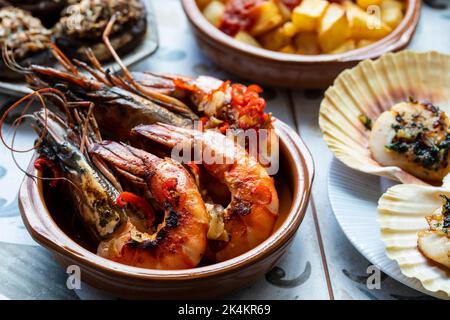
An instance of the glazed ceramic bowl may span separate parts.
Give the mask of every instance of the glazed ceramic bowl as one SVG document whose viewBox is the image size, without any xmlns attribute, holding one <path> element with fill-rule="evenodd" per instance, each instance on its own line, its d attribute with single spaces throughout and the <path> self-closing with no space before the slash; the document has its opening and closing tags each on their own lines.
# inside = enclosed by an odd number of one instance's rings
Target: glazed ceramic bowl
<svg viewBox="0 0 450 320">
<path fill-rule="evenodd" d="M 19 203 L 23 220 L 32 237 L 38 242 L 52 252 L 59 263 L 65 268 L 70 265 L 80 266 L 82 281 L 96 288 L 122 298 L 192 299 L 217 297 L 249 284 L 262 277 L 273 268 L 279 259 L 287 251 L 304 216 L 308 203 L 314 171 L 313 161 L 309 152 L 297 133 L 278 119 L 275 123 L 276 131 L 280 138 L 280 170 L 275 177 L 280 200 L 279 217 L 273 234 L 264 242 L 255 248 L 236 258 L 219 263 L 190 269 L 171 271 L 143 269 L 120 264 L 100 257 L 95 254 L 95 248 L 90 248 L 76 237 L 70 235 L 60 218 L 69 212 L 70 208 L 64 207 L 64 202 L 58 203 L 59 195 L 54 196 L 41 180 L 35 181 L 26 177 L 20 190 Z M 31 163 L 29 169 L 32 174 L 38 174 Z"/>
<path fill-rule="evenodd" d="M 377 58 L 385 53 L 399 50 L 405 47 L 411 40 L 419 19 L 421 4 L 421 0 L 407 0 L 407 7 L 404 18 L 398 27 L 386 37 L 369 46 L 338 54 L 302 55 L 281 53 L 255 47 L 233 39 L 208 22 L 199 9 L 195 0 L 182 0 L 184 10 L 195 33 L 199 45 L 211 60 L 226 70 L 243 78 L 257 83 L 280 87 L 297 88 L 325 88 L 332 84 L 337 75 L 345 69 L 355 66 L 361 60 Z"/>
</svg>

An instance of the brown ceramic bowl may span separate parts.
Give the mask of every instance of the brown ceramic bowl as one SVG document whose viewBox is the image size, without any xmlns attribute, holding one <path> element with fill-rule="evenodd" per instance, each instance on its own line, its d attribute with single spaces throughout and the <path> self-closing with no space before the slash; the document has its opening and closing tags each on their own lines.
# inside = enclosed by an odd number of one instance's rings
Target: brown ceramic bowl
<svg viewBox="0 0 450 320">
<path fill-rule="evenodd" d="M 243 78 L 259 84 L 264 84 L 278 87 L 315 89 L 328 87 L 342 70 L 355 66 L 359 62 L 365 59 L 375 59 L 385 53 L 402 49 L 411 41 L 419 19 L 421 4 L 421 0 L 407 0 L 407 9 L 403 20 L 397 28 L 386 37 L 371 45 L 344 53 L 336 54 L 306 55 L 286 54 L 259 48 L 240 42 L 230 37 L 208 22 L 199 9 L 195 0 L 182 0 L 183 7 L 197 38 L 199 45 L 211 60 L 226 70 Z"/>
<path fill-rule="evenodd" d="M 51 197 L 49 192 L 40 179 L 37 183 L 26 177 L 20 190 L 19 203 L 22 217 L 27 228 L 33 238 L 42 245 L 51 251 L 62 266 L 77 265 L 81 268 L 81 279 L 92 286 L 116 296 L 124 298 L 187 299 L 216 297 L 245 286 L 262 277 L 271 270 L 290 245 L 306 211 L 310 193 L 314 169 L 313 161 L 308 150 L 296 132 L 278 119 L 274 124 L 280 139 L 280 170 L 275 178 L 280 199 L 280 214 L 274 232 L 265 242 L 246 253 L 233 259 L 220 263 L 191 269 L 171 271 L 155 270 L 131 267 L 99 257 L 81 242 L 77 242 L 63 231 L 64 227 L 56 221 L 70 210 L 62 205 L 55 205 L 55 196 Z M 29 169 L 34 174 L 38 174 L 31 163 Z"/>
</svg>

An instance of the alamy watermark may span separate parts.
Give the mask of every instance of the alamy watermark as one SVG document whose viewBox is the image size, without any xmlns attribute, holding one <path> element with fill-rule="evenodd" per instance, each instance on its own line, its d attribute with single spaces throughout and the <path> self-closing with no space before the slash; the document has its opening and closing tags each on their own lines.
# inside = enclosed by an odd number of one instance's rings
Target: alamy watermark
<svg viewBox="0 0 450 320">
<path fill-rule="evenodd" d="M 375 266 L 371 265 L 367 267 L 366 273 L 369 275 L 366 281 L 366 287 L 370 290 L 374 290 L 374 289 L 378 290 L 381 289 L 381 279 L 382 281 L 381 274 L 381 270 Z"/>
<path fill-rule="evenodd" d="M 79 266 L 75 265 L 69 265 L 66 270 L 66 272 L 68 275 L 67 282 L 66 280 L 66 285 L 69 290 L 77 290 L 81 289 L 81 270 Z"/>
<path fill-rule="evenodd" d="M 195 132 L 192 140 L 185 140 L 181 139 L 172 149 L 171 158 L 183 164 L 196 163 L 194 164 L 217 165 L 231 165 L 237 162 L 242 163 L 243 150 L 246 150 L 248 155 L 258 161 L 266 170 L 269 175 L 273 175 L 277 173 L 279 169 L 279 138 L 274 129 L 257 129 L 238 130 L 230 129 L 226 130 L 225 136 L 219 135 L 213 135 L 200 137 L 202 131 L 201 124 L 196 123 L 194 127 L 197 128 L 198 139 Z"/>
<path fill-rule="evenodd" d="M 382 25 L 381 13 L 381 9 L 380 6 L 376 5 L 369 5 L 367 9 L 367 14 L 369 15 L 369 19 L 367 21 L 367 26 L 369 30 L 380 29 L 381 29 Z"/>
</svg>

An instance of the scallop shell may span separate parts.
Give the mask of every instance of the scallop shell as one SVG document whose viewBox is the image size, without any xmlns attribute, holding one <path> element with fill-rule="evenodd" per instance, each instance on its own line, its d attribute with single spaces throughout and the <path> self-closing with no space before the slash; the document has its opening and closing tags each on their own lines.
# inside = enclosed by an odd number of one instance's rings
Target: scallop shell
<svg viewBox="0 0 450 320">
<path fill-rule="evenodd" d="M 418 233 L 429 228 L 425 217 L 431 214 L 442 205 L 441 193 L 450 197 L 450 189 L 442 187 L 438 187 L 412 184 L 400 184 L 394 186 L 387 190 L 380 199 L 378 205 L 378 220 L 381 230 L 381 238 L 386 246 L 386 252 L 389 257 L 397 262 L 403 274 L 409 277 L 417 278 L 422 284 L 425 289 L 434 292 L 438 292 L 444 298 L 450 298 L 450 270 L 445 267 L 432 262 L 423 255 L 417 247 Z"/>
<path fill-rule="evenodd" d="M 385 177 L 407 183 L 413 183 L 424 184 L 424 182 L 399 168 L 394 166 L 383 167 L 373 159 L 369 147 L 369 132 L 357 117 L 364 114 L 375 121 L 383 111 L 388 110 L 395 104 L 413 97 L 417 100 L 430 102 L 447 112 L 450 110 L 450 55 L 441 54 L 436 52 L 419 53 L 410 51 L 403 51 L 398 53 L 388 53 L 376 61 L 366 60 L 360 63 L 355 67 L 340 74 L 333 84 L 326 92 L 320 108 L 319 124 L 326 142 L 335 156 L 351 168 L 368 173 Z"/>
</svg>

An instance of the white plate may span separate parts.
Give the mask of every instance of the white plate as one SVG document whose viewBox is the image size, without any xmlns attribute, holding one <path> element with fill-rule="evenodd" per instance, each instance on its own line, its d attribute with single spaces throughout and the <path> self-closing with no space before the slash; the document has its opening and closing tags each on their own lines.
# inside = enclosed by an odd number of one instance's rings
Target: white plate
<svg viewBox="0 0 450 320">
<path fill-rule="evenodd" d="M 153 53 L 158 47 L 158 38 L 157 27 L 152 7 L 149 2 L 146 2 L 147 16 L 147 31 L 141 43 L 132 51 L 124 56 L 123 59 L 124 64 L 128 67 L 139 62 Z M 0 93 L 11 95 L 20 96 L 31 92 L 25 81 L 4 81 L 0 80 Z M 108 68 L 114 71 L 119 71 L 119 66 L 115 63 L 105 64 L 105 68 Z"/>
<path fill-rule="evenodd" d="M 417 279 L 409 278 L 402 274 L 399 267 L 396 262 L 387 257 L 384 244 L 380 238 L 380 228 L 376 220 L 378 200 L 385 190 L 394 183 L 386 179 L 366 174 L 350 169 L 336 159 L 333 159 L 330 168 L 328 178 L 328 191 L 330 203 L 336 218 L 341 228 L 355 248 L 373 264 L 386 274 L 400 282 L 412 288 L 431 296 L 443 299 L 449 299 L 446 295 L 429 291 L 425 289 Z"/>
</svg>

